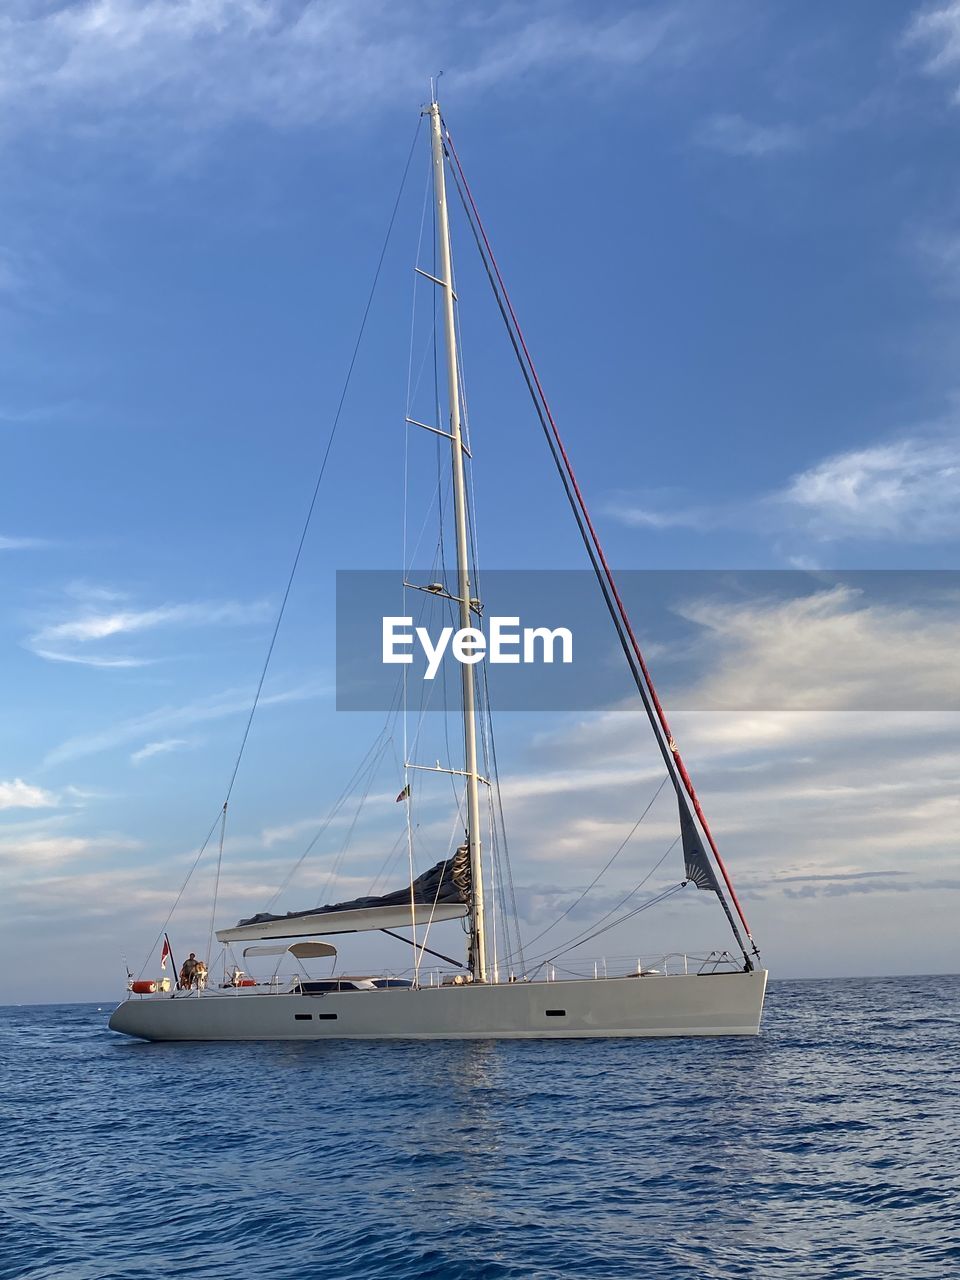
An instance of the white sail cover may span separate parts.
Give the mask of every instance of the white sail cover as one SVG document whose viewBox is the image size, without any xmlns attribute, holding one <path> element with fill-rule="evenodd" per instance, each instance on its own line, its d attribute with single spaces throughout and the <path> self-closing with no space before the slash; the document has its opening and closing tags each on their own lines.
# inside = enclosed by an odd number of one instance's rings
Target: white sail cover
<svg viewBox="0 0 960 1280">
<path fill-rule="evenodd" d="M 470 909 L 470 870 L 468 849 L 464 844 L 453 857 L 436 864 L 402 889 L 378 897 L 370 896 L 324 907 L 278 915 L 263 913 L 239 922 L 235 927 L 217 931 L 218 940 L 226 943 L 271 939 L 278 939 L 398 928 L 465 917 Z"/>
<path fill-rule="evenodd" d="M 413 914 L 409 904 L 405 906 L 374 907 L 340 912 L 322 912 L 279 918 L 254 924 L 241 925 L 216 931 L 219 942 L 230 943 L 258 939 L 299 937 L 409 927 Z M 465 903 L 439 903 L 434 904 L 417 904 L 415 908 L 415 921 L 418 925 L 464 917 L 469 909 Z"/>
</svg>

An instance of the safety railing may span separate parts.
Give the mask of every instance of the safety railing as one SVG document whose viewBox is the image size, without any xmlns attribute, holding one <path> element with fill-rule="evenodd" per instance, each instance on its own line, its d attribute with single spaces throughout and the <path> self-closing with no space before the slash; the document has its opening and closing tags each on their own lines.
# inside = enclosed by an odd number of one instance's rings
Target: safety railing
<svg viewBox="0 0 960 1280">
<path fill-rule="evenodd" d="M 495 970 L 490 976 L 493 983 L 536 982 L 560 982 L 574 980 L 599 980 L 630 977 L 648 978 L 698 975 L 741 971 L 743 962 L 725 949 L 698 953 L 678 952 L 582 959 L 568 962 L 559 958 L 528 973 L 511 970 Z M 218 983 L 208 982 L 203 990 L 194 989 L 168 992 L 178 998 L 217 995 L 328 994 L 336 991 L 369 990 L 366 986 L 353 987 L 351 983 L 376 983 L 379 990 L 390 989 L 386 984 L 397 983 L 397 990 L 442 988 L 471 984 L 472 978 L 462 970 L 421 967 L 361 975 L 336 974 L 312 977 L 301 974 L 275 974 L 258 978 L 243 973 L 239 981 L 231 981 L 229 973 Z M 326 992 L 317 989 L 321 984 L 343 984 L 338 987 L 331 985 Z"/>
</svg>

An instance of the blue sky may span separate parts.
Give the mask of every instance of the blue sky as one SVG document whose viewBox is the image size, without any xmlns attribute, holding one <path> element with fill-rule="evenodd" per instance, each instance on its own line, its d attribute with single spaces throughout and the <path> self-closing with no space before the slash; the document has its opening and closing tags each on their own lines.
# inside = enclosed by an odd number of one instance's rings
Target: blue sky
<svg viewBox="0 0 960 1280">
<path fill-rule="evenodd" d="M 960 311 L 960 4 L 546 4 L 473 6 L 200 0 L 58 4 L 15 0 L 0 26 L 0 433 L 5 445 L 0 497 L 4 717 L 0 731 L 0 864 L 11 944 L 30 956 L 31 979 L 5 977 L 5 1000 L 102 997 L 116 988 L 122 953 L 138 964 L 222 798 L 429 75 L 441 70 L 443 105 L 612 561 L 626 568 L 798 569 L 821 575 L 792 602 L 737 590 L 725 601 L 688 600 L 684 620 L 701 631 L 700 661 L 675 725 L 774 971 L 792 974 L 956 969 L 958 731 L 954 624 L 942 601 L 868 600 L 831 580 L 829 569 L 952 569 L 960 540 L 957 355 Z M 333 571 L 401 560 L 405 394 L 414 260 L 428 159 L 421 135 L 296 588 L 236 793 L 228 839 L 223 918 L 260 909 L 380 726 L 375 716 L 333 714 Z M 631 714 L 503 719 L 500 741 L 516 879 L 532 933 L 594 875 L 638 816 L 655 781 L 652 746 Z M 462 225 L 457 261 L 484 564 L 496 567 L 580 568 L 583 556 Z M 389 760 L 374 790 L 388 798 L 339 888 L 363 893 L 398 822 Z M 722 922 L 685 903 L 644 928 L 643 942 L 724 940 Z M 672 820 L 658 810 L 660 826 L 599 889 L 598 906 L 638 879 Z M 757 713 L 699 714 L 690 705 L 733 698 L 746 670 L 773 692 Z M 182 945 L 205 936 L 210 887 L 201 877 L 177 924 Z M 322 846 L 286 906 L 313 905 L 339 847 Z M 917 692 L 917 711 L 888 711 L 890 682 Z M 810 684 L 808 710 L 775 694 Z M 943 711 L 929 710 L 942 671 Z"/>
</svg>

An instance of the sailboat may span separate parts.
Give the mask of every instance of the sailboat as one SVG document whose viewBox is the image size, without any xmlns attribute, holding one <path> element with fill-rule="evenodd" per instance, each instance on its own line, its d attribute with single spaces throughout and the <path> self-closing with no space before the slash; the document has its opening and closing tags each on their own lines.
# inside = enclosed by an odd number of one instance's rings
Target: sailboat
<svg viewBox="0 0 960 1280">
<path fill-rule="evenodd" d="M 450 769 L 464 787 L 466 815 L 464 837 L 456 852 L 417 877 L 395 892 L 282 914 L 261 913 L 216 931 L 216 938 L 239 963 L 217 985 L 193 974 L 172 989 L 169 981 L 134 980 L 108 1023 L 114 1031 L 151 1041 L 639 1037 L 755 1035 L 759 1032 L 767 978 L 742 908 L 673 735 L 548 404 L 435 93 L 422 114 L 429 118 L 438 259 L 436 274 L 426 273 L 440 291 L 450 429 L 428 428 L 449 439 L 456 543 L 456 591 L 449 595 L 464 630 L 482 625 L 471 552 L 458 341 L 447 193 L 449 171 L 462 198 L 485 267 L 618 638 L 676 797 L 684 881 L 717 897 L 736 943 L 734 950 L 662 959 L 661 964 L 615 973 L 596 965 L 592 976 L 558 976 L 554 967 L 505 972 L 490 960 L 484 889 L 489 877 L 481 835 L 480 775 L 475 665 L 459 664 L 464 756 L 461 769 Z M 338 936 L 383 930 L 419 949 L 413 978 L 368 973 L 311 978 L 302 967 L 305 958 L 336 957 Z M 426 934 L 435 923 L 461 920 L 467 937 L 466 960 L 451 960 L 452 972 L 425 975 Z M 249 978 L 240 965 L 260 955 L 278 957 L 277 970 L 266 982 Z M 289 955 L 302 971 L 281 979 L 279 969 Z M 412 928 L 413 940 L 393 932 Z"/>
</svg>

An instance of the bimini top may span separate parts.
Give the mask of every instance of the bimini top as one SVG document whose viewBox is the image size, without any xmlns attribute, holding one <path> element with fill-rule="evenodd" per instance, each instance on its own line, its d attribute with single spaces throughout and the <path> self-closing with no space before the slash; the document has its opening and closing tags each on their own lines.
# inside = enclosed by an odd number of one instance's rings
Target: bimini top
<svg viewBox="0 0 960 1280">
<path fill-rule="evenodd" d="M 331 944 L 322 942 L 295 942 L 289 946 L 285 944 L 277 945 L 253 945 L 245 947 L 243 951 L 244 958 L 252 957 L 292 955 L 298 959 L 330 957 L 336 956 L 337 952 L 336 947 Z"/>
<path fill-rule="evenodd" d="M 218 941 L 230 943 L 256 939 L 300 937 L 403 927 L 415 923 L 439 922 L 466 916 L 470 908 L 470 868 L 468 852 L 464 845 L 452 858 L 441 861 L 404 888 L 382 896 L 370 896 L 322 907 L 279 915 L 263 913 L 241 921 L 235 927 L 217 931 Z"/>
</svg>

